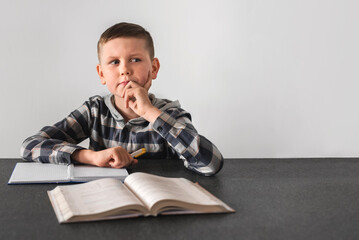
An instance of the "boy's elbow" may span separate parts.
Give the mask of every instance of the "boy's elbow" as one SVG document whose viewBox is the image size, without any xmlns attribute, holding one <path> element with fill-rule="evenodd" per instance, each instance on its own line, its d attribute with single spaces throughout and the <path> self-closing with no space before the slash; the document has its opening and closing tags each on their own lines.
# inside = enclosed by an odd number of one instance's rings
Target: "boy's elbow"
<svg viewBox="0 0 359 240">
<path fill-rule="evenodd" d="M 21 146 L 20 151 L 20 156 L 23 160 L 28 161 L 34 161 L 32 154 L 32 152 L 33 148 L 37 145 L 36 144 L 34 140 L 34 137 L 30 137 L 26 139 L 25 139 Z"/>
<path fill-rule="evenodd" d="M 223 157 L 218 148 L 213 144 L 209 140 L 202 136 L 200 136 L 198 143 L 198 151 L 196 155 L 188 154 L 187 162 L 185 162 L 186 167 L 191 170 L 196 172 L 201 175 L 208 176 L 212 176 L 218 173 L 223 167 Z"/>
<path fill-rule="evenodd" d="M 205 176 L 213 176 L 217 174 L 223 167 L 224 162 L 223 157 L 219 152 L 219 156 L 215 155 L 213 156 L 212 160 L 209 164 L 209 165 L 205 167 L 206 168 L 202 170 L 202 174 Z"/>
<path fill-rule="evenodd" d="M 217 174 L 223 167 L 224 163 L 224 160 L 222 155 L 219 155 L 221 156 L 217 159 L 217 163 L 215 167 L 213 167 L 213 170 L 211 174 L 207 176 L 213 176 Z"/>
<path fill-rule="evenodd" d="M 219 151 L 214 153 L 213 154 L 210 162 L 205 165 L 204 166 L 203 162 L 200 164 L 189 164 L 186 160 L 185 162 L 185 166 L 189 169 L 201 175 L 206 176 L 213 176 L 217 174 L 223 167 L 224 162 L 223 157 Z"/>
</svg>

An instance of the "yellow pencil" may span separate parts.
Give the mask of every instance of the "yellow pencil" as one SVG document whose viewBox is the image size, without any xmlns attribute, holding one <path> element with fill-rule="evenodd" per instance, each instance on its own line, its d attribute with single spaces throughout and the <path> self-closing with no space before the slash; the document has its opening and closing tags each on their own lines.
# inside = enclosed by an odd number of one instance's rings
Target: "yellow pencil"
<svg viewBox="0 0 359 240">
<path fill-rule="evenodd" d="M 146 153 L 146 149 L 144 148 L 142 148 L 132 153 L 131 154 L 132 157 L 135 158 L 136 158 Z"/>
</svg>

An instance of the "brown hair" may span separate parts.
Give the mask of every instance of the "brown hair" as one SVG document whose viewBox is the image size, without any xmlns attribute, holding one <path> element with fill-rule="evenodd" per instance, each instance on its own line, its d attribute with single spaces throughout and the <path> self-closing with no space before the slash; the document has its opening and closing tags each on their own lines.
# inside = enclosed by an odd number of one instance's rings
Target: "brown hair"
<svg viewBox="0 0 359 240">
<path fill-rule="evenodd" d="M 102 34 L 98 42 L 97 47 L 98 58 L 100 62 L 100 54 L 101 48 L 104 44 L 113 39 L 121 37 L 133 37 L 143 39 L 147 42 L 146 43 L 149 53 L 151 60 L 154 58 L 154 46 L 152 38 L 149 32 L 139 25 L 131 23 L 122 22 L 114 25 L 109 28 L 104 32 Z"/>
</svg>

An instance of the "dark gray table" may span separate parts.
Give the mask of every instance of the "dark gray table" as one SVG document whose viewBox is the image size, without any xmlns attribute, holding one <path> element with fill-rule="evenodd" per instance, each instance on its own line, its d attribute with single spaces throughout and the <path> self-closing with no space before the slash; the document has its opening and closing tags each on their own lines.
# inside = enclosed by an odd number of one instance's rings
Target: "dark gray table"
<svg viewBox="0 0 359 240">
<path fill-rule="evenodd" d="M 359 239 L 359 159 L 226 159 L 224 167 L 216 177 L 202 177 L 185 169 L 180 160 L 141 160 L 137 166 L 130 170 L 134 172 L 141 171 L 171 177 L 184 177 L 192 181 L 197 181 L 204 187 L 238 212 L 231 214 L 215 214 L 147 217 L 86 223 L 58 224 L 49 200 L 45 191 L 55 188 L 57 184 L 17 185 L 6 185 L 16 162 L 20 159 L 0 159 L 1 179 L 0 192 L 1 196 L 0 211 L 0 239 L 162 239 L 284 239 Z"/>
</svg>

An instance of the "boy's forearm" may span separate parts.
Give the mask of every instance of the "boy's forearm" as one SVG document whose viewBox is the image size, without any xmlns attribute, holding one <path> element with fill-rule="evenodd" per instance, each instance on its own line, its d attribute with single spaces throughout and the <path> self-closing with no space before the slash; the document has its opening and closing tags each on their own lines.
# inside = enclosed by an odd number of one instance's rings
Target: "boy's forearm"
<svg viewBox="0 0 359 240">
<path fill-rule="evenodd" d="M 22 158 L 27 161 L 31 161 L 47 163 L 60 164 L 67 164 L 71 163 L 71 153 L 77 150 L 82 149 L 80 146 L 63 141 L 61 139 L 57 139 L 49 138 L 50 134 L 46 134 L 50 132 L 49 130 L 47 131 L 40 131 L 39 133 L 32 136 L 26 139 L 23 143 L 21 147 L 21 151 L 20 153 Z M 55 129 L 50 127 L 46 128 Z"/>
<path fill-rule="evenodd" d="M 85 149 L 79 149 L 72 153 L 71 158 L 75 161 L 81 163 L 93 165 L 93 156 L 94 152 L 93 150 Z"/>
</svg>

